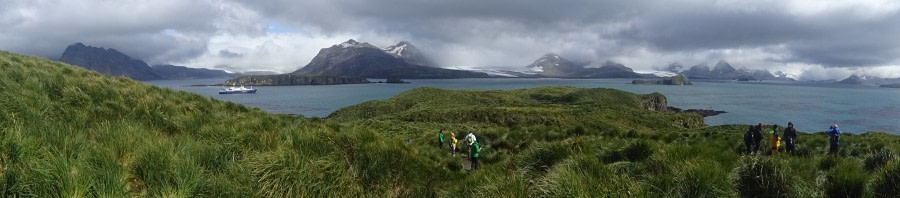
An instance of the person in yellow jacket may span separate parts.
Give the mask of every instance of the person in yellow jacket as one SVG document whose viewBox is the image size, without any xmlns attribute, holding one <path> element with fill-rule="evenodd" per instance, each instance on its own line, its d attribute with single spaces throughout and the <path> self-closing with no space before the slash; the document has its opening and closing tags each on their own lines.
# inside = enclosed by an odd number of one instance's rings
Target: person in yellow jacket
<svg viewBox="0 0 900 198">
<path fill-rule="evenodd" d="M 772 156 L 775 156 L 780 146 L 780 143 L 781 139 L 778 134 L 777 129 L 778 126 L 777 125 L 773 125 L 773 128 L 769 131 L 770 135 L 770 138 L 769 143 L 772 149 Z"/>
<path fill-rule="evenodd" d="M 457 149 L 458 139 L 456 137 L 454 132 L 450 132 L 451 143 L 450 148 L 451 146 L 451 150 L 452 156 L 456 156 L 455 155 Z"/>
</svg>

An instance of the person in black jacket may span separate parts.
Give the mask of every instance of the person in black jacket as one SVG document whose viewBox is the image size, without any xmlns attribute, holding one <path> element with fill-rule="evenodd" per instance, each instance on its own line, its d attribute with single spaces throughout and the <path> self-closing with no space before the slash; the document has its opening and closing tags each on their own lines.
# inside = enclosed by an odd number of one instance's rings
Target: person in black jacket
<svg viewBox="0 0 900 198">
<path fill-rule="evenodd" d="M 750 125 L 744 136 L 744 145 L 746 150 L 745 151 L 746 154 L 751 154 L 753 153 L 754 145 L 754 134 L 755 127 L 752 125 Z"/>
<path fill-rule="evenodd" d="M 795 146 L 797 139 L 797 132 L 792 123 L 793 122 L 788 122 L 788 127 L 784 129 L 784 135 L 783 133 L 784 140 L 787 145 L 786 146 L 788 153 L 793 155 L 796 154 L 795 151 Z"/>
<path fill-rule="evenodd" d="M 762 136 L 763 124 L 761 123 L 759 123 L 756 127 L 753 133 L 754 148 L 753 151 L 756 152 L 759 150 L 760 144 L 763 137 Z"/>
</svg>

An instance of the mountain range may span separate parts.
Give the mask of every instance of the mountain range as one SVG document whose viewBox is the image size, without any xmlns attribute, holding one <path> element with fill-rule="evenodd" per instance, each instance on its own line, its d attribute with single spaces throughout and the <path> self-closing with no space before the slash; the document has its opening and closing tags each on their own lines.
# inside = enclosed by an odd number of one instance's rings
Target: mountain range
<svg viewBox="0 0 900 198">
<path fill-rule="evenodd" d="M 407 42 L 401 42 L 384 50 L 368 43 L 360 42 L 351 39 L 346 42 L 321 49 L 317 55 L 305 66 L 292 73 L 297 74 L 315 76 L 332 76 L 378 78 L 386 79 L 391 78 L 418 79 L 432 78 L 436 79 L 457 78 L 485 78 L 490 76 L 484 73 L 469 71 L 446 69 L 421 64 L 432 64 L 416 48 Z"/>
<path fill-rule="evenodd" d="M 881 78 L 872 76 L 860 75 L 853 74 L 846 78 L 842 80 L 833 83 L 841 84 L 854 85 L 889 85 L 896 84 L 900 83 L 900 78 Z"/>
<path fill-rule="evenodd" d="M 376 78 L 428 79 L 510 77 L 592 78 L 632 78 L 655 77 L 647 74 L 642 75 L 620 63 L 610 61 L 602 62 L 574 62 L 552 53 L 544 55 L 525 67 L 520 71 L 510 71 L 491 69 L 477 69 L 458 67 L 452 69 L 440 67 L 410 42 L 402 41 L 386 48 L 380 48 L 365 42 L 359 42 L 352 39 L 345 42 L 321 49 L 315 57 L 306 65 L 291 73 L 295 75 Z M 66 48 L 59 60 L 63 62 L 82 67 L 112 76 L 123 76 L 138 80 L 184 79 L 233 77 L 241 75 L 251 75 L 255 73 L 230 73 L 221 70 L 194 68 L 184 66 L 164 65 L 149 66 L 146 62 L 131 57 L 114 49 L 88 46 L 78 42 Z M 769 80 L 794 80 L 794 77 L 779 71 L 774 74 L 766 70 L 752 70 L 745 68 L 737 69 L 724 60 L 719 60 L 713 68 L 701 63 L 682 71 L 684 67 L 677 63 L 672 63 L 661 69 L 673 73 L 670 75 L 681 74 L 692 79 L 735 80 L 746 81 Z M 882 80 L 879 84 L 892 81 Z"/>
<path fill-rule="evenodd" d="M 607 61 L 600 65 L 593 65 L 596 67 L 584 67 L 590 64 L 572 62 L 556 54 L 551 53 L 543 56 L 525 67 L 530 71 L 545 77 L 564 78 L 641 78 L 642 76 L 636 73 L 630 68 L 627 67 L 620 63 L 616 63 L 611 61 Z"/>
<path fill-rule="evenodd" d="M 664 70 L 671 72 L 679 73 L 693 79 L 729 80 L 749 81 L 772 80 L 783 80 L 792 81 L 797 80 L 793 77 L 780 71 L 779 71 L 774 74 L 767 70 L 751 70 L 746 68 L 736 69 L 730 64 L 724 60 L 719 60 L 711 70 L 707 64 L 697 64 L 686 70 L 682 71 L 683 66 L 678 63 L 672 63 L 665 67 Z"/>
<path fill-rule="evenodd" d="M 67 47 L 59 59 L 59 61 L 74 65 L 112 76 L 122 76 L 141 81 L 154 80 L 187 79 L 232 77 L 239 74 L 230 73 L 220 70 L 197 68 L 192 68 L 184 66 L 162 65 L 150 66 L 142 60 L 133 58 L 115 49 L 89 46 L 82 43 L 75 43 Z"/>
</svg>

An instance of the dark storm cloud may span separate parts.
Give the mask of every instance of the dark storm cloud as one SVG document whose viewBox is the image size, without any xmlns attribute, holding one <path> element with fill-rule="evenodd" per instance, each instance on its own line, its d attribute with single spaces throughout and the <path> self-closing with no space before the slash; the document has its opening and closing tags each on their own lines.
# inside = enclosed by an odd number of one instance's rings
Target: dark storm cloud
<svg viewBox="0 0 900 198">
<path fill-rule="evenodd" d="M 433 30 L 433 27 L 461 22 L 510 22 L 536 28 L 531 31 L 543 31 L 539 27 L 558 26 L 553 24 L 589 24 L 607 21 L 616 21 L 628 17 L 628 13 L 636 13 L 642 3 L 638 1 L 628 2 L 607 2 L 583 0 L 537 1 L 526 2 L 517 0 L 503 0 L 487 1 L 465 0 L 458 1 L 400 0 L 367 1 L 361 0 L 323 0 L 301 1 L 279 0 L 262 2 L 246 0 L 239 0 L 248 6 L 256 8 L 271 16 L 304 25 L 313 25 L 330 32 L 340 32 L 352 30 L 399 31 L 420 31 Z M 440 30 L 455 29 L 461 30 L 466 27 L 441 27 Z"/>
<path fill-rule="evenodd" d="M 675 60 L 687 65 L 724 59 L 752 67 L 811 65 L 840 68 L 900 65 L 900 9 L 900 3 L 888 0 L 845 1 L 783 0 L 744 1 L 740 0 L 597 1 L 589 0 L 525 1 L 517 0 L 465 0 L 447 1 L 425 0 L 280 0 L 258 1 L 244 0 L 152 1 L 148 0 L 116 1 L 6 0 L 0 10 L 0 35 L 0 49 L 56 58 L 66 45 L 76 42 L 114 48 L 150 62 L 175 62 L 187 60 L 210 67 L 227 63 L 231 67 L 252 67 L 257 60 L 293 56 L 332 45 L 323 41 L 356 39 L 384 46 L 408 39 L 446 65 L 525 65 L 545 53 L 558 53 L 577 61 L 618 61 L 632 67 L 651 68 Z M 278 62 L 271 65 L 304 65 L 308 60 L 292 60 L 297 63 Z M 275 33 L 264 32 L 272 28 L 291 31 Z M 305 43 L 303 48 L 290 48 Z"/>
<path fill-rule="evenodd" d="M 556 43 L 585 43 L 580 48 L 597 51 L 596 56 L 613 56 L 616 52 L 636 47 L 646 47 L 663 52 L 688 52 L 721 49 L 734 49 L 784 45 L 792 57 L 785 58 L 779 61 L 798 61 L 829 66 L 859 66 L 896 64 L 898 44 L 894 35 L 900 35 L 897 29 L 900 16 L 896 11 L 889 10 L 881 15 L 867 16 L 868 9 L 881 9 L 879 5 L 859 5 L 851 3 L 832 5 L 815 5 L 834 2 L 762 1 L 587 1 L 574 0 L 521 2 L 513 0 L 485 1 L 464 0 L 460 1 L 412 1 L 390 0 L 385 1 L 335 0 L 285 1 L 241 1 L 246 5 L 262 11 L 269 16 L 303 26 L 314 26 L 326 32 L 347 32 L 372 31 L 385 34 L 402 34 L 433 42 L 438 45 L 445 43 L 476 43 L 499 37 L 520 37 L 546 41 L 550 45 Z M 564 35 L 572 32 L 589 32 L 595 35 L 567 39 Z M 613 45 L 591 46 L 598 40 L 612 40 Z M 824 6 L 823 11 L 804 11 Z M 525 46 L 540 49 L 543 46 Z M 805 3 L 810 5 L 796 6 Z"/>
<path fill-rule="evenodd" d="M 222 29 L 217 22 L 222 16 L 222 6 L 205 1 L 62 1 L 50 0 L 48 1 L 11 1 L 0 8 L 0 24 L 4 27 L 0 32 L 0 45 L 3 49 L 55 59 L 59 56 L 67 45 L 78 42 L 110 48 L 115 48 L 134 57 L 145 59 L 149 62 L 167 62 L 196 57 L 204 52 L 208 41 L 206 37 Z"/>
<path fill-rule="evenodd" d="M 218 53 L 220 57 L 227 58 L 239 58 L 243 56 L 242 54 L 230 51 L 226 49 L 227 50 L 220 50 L 219 53 Z"/>
<path fill-rule="evenodd" d="M 781 6 L 768 9 L 750 12 L 731 12 L 712 9 L 690 12 L 683 10 L 666 12 L 642 17 L 637 34 L 626 37 L 650 43 L 654 47 L 668 51 L 684 51 L 729 48 L 754 47 L 773 45 L 785 45 L 792 57 L 784 60 L 843 67 L 895 64 L 896 58 L 900 53 L 900 42 L 892 37 L 900 32 L 900 14 L 896 12 L 872 19 L 856 16 L 851 12 L 838 12 L 819 15 L 812 17 L 803 17 L 792 15 Z"/>
<path fill-rule="evenodd" d="M 629 38 L 650 43 L 655 47 L 668 51 L 697 50 L 740 47 L 745 46 L 763 46 L 777 44 L 791 41 L 795 35 L 809 34 L 810 30 L 802 29 L 802 24 L 785 17 L 777 13 L 712 13 L 706 11 L 659 15 L 650 17 L 643 17 L 636 32 L 639 35 L 629 35 L 624 38 Z"/>
</svg>

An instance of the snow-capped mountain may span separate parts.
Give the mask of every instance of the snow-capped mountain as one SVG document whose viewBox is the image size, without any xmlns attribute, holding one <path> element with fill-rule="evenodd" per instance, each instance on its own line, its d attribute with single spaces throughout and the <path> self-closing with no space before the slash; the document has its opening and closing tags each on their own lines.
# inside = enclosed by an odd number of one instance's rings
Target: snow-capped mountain
<svg viewBox="0 0 900 198">
<path fill-rule="evenodd" d="M 525 67 L 530 71 L 538 73 L 545 76 L 552 77 L 565 77 L 573 73 L 583 70 L 583 65 L 579 65 L 572 62 L 559 56 L 560 55 L 549 53 L 536 60 L 531 64 Z"/>
<path fill-rule="evenodd" d="M 641 76 L 633 71 L 633 70 L 619 63 L 608 61 L 600 65 L 593 67 L 586 68 L 585 64 L 581 64 L 570 61 L 556 54 L 547 54 L 536 60 L 531 64 L 525 67 L 530 71 L 546 77 L 569 78 L 640 78 Z"/>
<path fill-rule="evenodd" d="M 489 77 L 487 74 L 467 71 L 453 70 L 423 66 L 415 64 L 389 53 L 382 49 L 367 43 L 355 41 L 351 39 L 343 43 L 332 46 L 328 48 L 321 49 L 317 55 L 313 58 L 309 64 L 294 72 L 301 75 L 322 76 L 338 76 L 355 77 L 378 78 L 432 78 L 436 79 L 445 78 L 478 78 Z M 397 50 L 402 54 L 410 49 L 408 44 L 405 50 Z"/>
<path fill-rule="evenodd" d="M 793 74 L 785 73 L 781 71 L 778 71 L 773 74 L 774 75 L 778 78 L 783 79 L 795 79 L 793 80 L 799 79 L 799 76 L 795 74 Z"/>
<path fill-rule="evenodd" d="M 438 66 L 427 57 L 416 47 L 408 41 L 402 41 L 394 45 L 386 48 L 385 47 L 384 51 L 389 54 L 407 61 L 408 62 L 417 65 L 437 67 Z"/>
<path fill-rule="evenodd" d="M 713 74 L 718 75 L 734 75 L 734 73 L 739 72 L 732 65 L 727 62 L 723 60 L 719 60 L 715 66 L 711 71 Z"/>
<path fill-rule="evenodd" d="M 333 46 L 332 47 L 338 46 L 342 48 L 378 48 L 368 43 L 363 42 L 363 43 L 358 42 L 352 39 L 349 40 L 343 43 Z"/>
<path fill-rule="evenodd" d="M 733 80 L 749 81 L 766 80 L 779 80 L 792 81 L 797 79 L 795 75 L 787 74 L 779 71 L 774 74 L 767 70 L 759 69 L 753 70 L 743 67 L 739 69 L 735 69 L 731 64 L 723 60 L 719 60 L 713 69 L 710 69 L 706 64 L 700 64 L 693 66 L 690 69 L 680 72 L 690 78 L 697 79 Z"/>
</svg>

